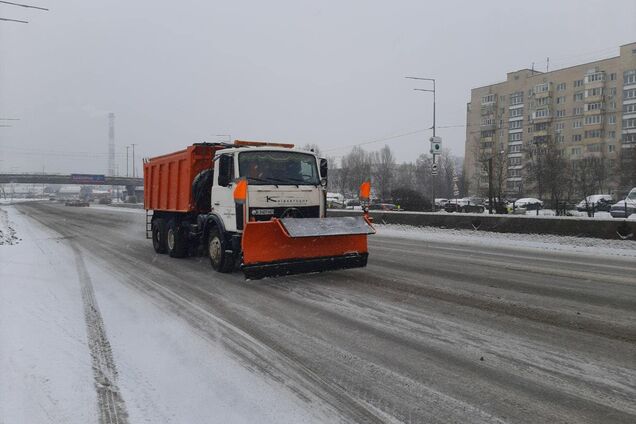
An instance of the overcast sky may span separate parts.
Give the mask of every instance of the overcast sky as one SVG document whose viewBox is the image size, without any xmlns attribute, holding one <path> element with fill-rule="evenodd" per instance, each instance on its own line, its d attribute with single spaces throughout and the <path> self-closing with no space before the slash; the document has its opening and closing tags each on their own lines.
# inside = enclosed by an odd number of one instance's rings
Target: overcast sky
<svg viewBox="0 0 636 424">
<path fill-rule="evenodd" d="M 412 160 L 427 150 L 432 120 L 432 95 L 412 89 L 431 87 L 403 77 L 408 75 L 437 78 L 437 119 L 438 133 L 452 153 L 463 156 L 465 136 L 465 108 L 472 88 L 504 80 L 507 72 L 532 66 L 544 71 L 546 57 L 550 57 L 551 69 L 618 55 L 618 45 L 636 41 L 636 1 L 439 1 L 239 1 L 21 0 L 25 3 L 51 8 L 47 13 L 0 4 L 0 17 L 29 20 L 29 24 L 0 22 L 0 118 L 20 118 L 20 121 L 0 121 L 0 143 L 0 171 L 107 172 L 107 113 L 116 113 L 116 141 L 120 174 L 125 174 L 125 146 L 135 142 L 137 156 L 152 156 L 180 149 L 193 142 L 226 140 L 216 134 L 230 134 L 233 139 L 264 140 L 317 144 L 331 156 L 346 154 L 351 145 L 422 130 L 411 135 L 387 140 L 400 161 Z M 364 145 L 366 149 L 379 149 L 385 142 Z"/>
</svg>

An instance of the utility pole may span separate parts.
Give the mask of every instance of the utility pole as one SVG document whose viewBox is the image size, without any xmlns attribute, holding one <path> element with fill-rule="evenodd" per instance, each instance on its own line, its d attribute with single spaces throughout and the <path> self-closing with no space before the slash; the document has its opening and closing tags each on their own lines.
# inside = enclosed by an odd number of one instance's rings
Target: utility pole
<svg viewBox="0 0 636 424">
<path fill-rule="evenodd" d="M 437 140 L 436 135 L 436 80 L 432 78 L 414 77 L 408 77 L 408 76 L 404 78 L 416 80 L 429 81 L 433 83 L 433 89 L 421 89 L 417 88 L 413 89 L 416 91 L 433 92 L 433 123 L 432 127 L 433 133 L 433 139 Z M 431 193 L 432 211 L 435 212 L 435 194 L 436 172 L 437 171 L 432 171 L 431 180 L 432 178 L 431 189 Z M 436 168 L 436 154 L 431 148 L 432 158 L 432 166 L 433 170 Z"/>
<path fill-rule="evenodd" d="M 126 146 L 126 177 L 129 177 L 129 150 L 130 146 Z"/>
<path fill-rule="evenodd" d="M 109 122 L 108 131 L 108 136 L 109 140 L 108 149 L 108 176 L 115 176 L 115 114 L 111 112 L 108 115 L 108 124 Z"/>
<path fill-rule="evenodd" d="M 132 149 L 132 177 L 134 178 L 136 177 L 135 168 L 135 143 L 131 143 Z"/>
</svg>

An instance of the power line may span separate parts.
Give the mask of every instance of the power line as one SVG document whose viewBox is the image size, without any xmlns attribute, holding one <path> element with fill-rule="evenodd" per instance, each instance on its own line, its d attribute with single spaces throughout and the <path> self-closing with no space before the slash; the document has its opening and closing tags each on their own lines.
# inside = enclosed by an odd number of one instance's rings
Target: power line
<svg viewBox="0 0 636 424">
<path fill-rule="evenodd" d="M 412 135 L 431 130 L 431 128 L 422 129 L 416 130 L 406 133 L 399 134 L 381 138 L 354 144 L 342 146 L 335 148 L 323 150 L 326 152 L 343 149 L 351 147 L 355 147 L 363 145 L 372 144 L 378 142 L 387 141 L 407 136 Z"/>
<path fill-rule="evenodd" d="M 28 21 L 17 20 L 15 19 L 4 18 L 0 17 L 0 21 L 4 21 L 11 22 L 21 23 L 28 24 Z"/>
<path fill-rule="evenodd" d="M 21 7 L 26 8 L 36 9 L 38 10 L 49 11 L 49 9 L 36 6 L 29 5 L 23 4 L 0 0 L 0 3 L 9 5 Z"/>
</svg>

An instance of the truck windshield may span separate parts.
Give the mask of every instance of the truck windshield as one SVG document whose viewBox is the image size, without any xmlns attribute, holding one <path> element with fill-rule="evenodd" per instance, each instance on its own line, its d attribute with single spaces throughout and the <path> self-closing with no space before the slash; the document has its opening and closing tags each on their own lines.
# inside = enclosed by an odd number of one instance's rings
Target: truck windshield
<svg viewBox="0 0 636 424">
<path fill-rule="evenodd" d="M 249 183 L 258 185 L 273 184 L 306 185 L 318 185 L 320 182 L 315 156 L 308 154 L 297 152 L 275 151 L 249 151 L 239 153 L 239 176 L 247 178 Z"/>
</svg>

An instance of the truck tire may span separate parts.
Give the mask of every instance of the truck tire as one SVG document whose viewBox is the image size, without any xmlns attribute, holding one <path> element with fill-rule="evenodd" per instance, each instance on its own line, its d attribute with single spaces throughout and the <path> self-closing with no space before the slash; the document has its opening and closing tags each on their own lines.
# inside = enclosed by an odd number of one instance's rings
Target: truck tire
<svg viewBox="0 0 636 424">
<path fill-rule="evenodd" d="M 164 219 L 159 218 L 152 221 L 152 237 L 153 247 L 156 253 L 162 254 L 166 253 L 167 249 L 166 242 L 166 225 Z"/>
<path fill-rule="evenodd" d="M 166 245 L 169 256 L 175 258 L 181 258 L 187 255 L 187 241 L 182 227 L 174 220 L 170 220 L 167 227 L 166 236 Z"/>
<path fill-rule="evenodd" d="M 229 273 L 232 271 L 234 264 L 234 257 L 228 250 L 227 241 L 216 226 L 210 229 L 208 240 L 208 254 L 212 268 L 219 272 L 225 273 Z"/>
</svg>

